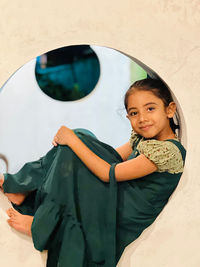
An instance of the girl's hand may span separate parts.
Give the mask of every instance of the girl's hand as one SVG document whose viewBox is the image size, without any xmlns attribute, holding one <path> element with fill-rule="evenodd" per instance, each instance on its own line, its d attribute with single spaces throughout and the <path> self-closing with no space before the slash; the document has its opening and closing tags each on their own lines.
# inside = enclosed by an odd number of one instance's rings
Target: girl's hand
<svg viewBox="0 0 200 267">
<path fill-rule="evenodd" d="M 69 145 L 72 140 L 74 136 L 76 136 L 73 131 L 74 130 L 70 130 L 72 129 L 65 127 L 67 126 L 61 126 L 61 127 L 56 134 L 52 142 L 53 145 L 56 146 L 59 144 L 62 145 Z"/>
</svg>

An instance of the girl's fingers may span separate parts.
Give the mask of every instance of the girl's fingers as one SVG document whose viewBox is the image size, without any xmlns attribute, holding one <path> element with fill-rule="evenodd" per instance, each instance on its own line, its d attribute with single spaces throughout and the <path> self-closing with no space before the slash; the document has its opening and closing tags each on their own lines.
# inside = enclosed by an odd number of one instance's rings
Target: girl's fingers
<svg viewBox="0 0 200 267">
<path fill-rule="evenodd" d="M 52 142 L 53 145 L 56 146 L 58 145 L 58 141 L 57 143 L 58 138 L 55 136 Z"/>
<path fill-rule="evenodd" d="M 55 143 L 56 144 L 54 140 L 53 139 L 52 143 L 55 147 Z"/>
</svg>

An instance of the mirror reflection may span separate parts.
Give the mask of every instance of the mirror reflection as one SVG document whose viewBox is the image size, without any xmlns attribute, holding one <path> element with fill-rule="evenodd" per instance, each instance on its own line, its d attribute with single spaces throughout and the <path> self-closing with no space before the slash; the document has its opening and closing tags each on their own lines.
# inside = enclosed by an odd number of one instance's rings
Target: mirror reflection
<svg viewBox="0 0 200 267">
<path fill-rule="evenodd" d="M 35 70 L 36 78 L 39 86 L 43 92 L 54 99 L 62 101 L 72 101 L 80 99 L 90 94 L 95 87 L 99 79 L 100 75 L 100 64 L 97 56 L 93 49 L 88 45 L 72 45 L 74 46 L 69 46 L 50 51 L 38 57 L 37 57 Z"/>
</svg>

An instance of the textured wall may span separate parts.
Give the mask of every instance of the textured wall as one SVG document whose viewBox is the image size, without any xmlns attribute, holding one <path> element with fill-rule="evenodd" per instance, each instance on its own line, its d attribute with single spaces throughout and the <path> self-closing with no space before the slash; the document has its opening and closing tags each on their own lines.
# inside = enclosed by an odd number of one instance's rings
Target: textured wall
<svg viewBox="0 0 200 267">
<path fill-rule="evenodd" d="M 200 111 L 199 103 L 200 97 L 199 83 L 200 55 L 199 33 L 200 23 L 200 2 L 196 0 L 161 0 L 135 0 L 69 1 L 28 0 L 14 1 L 9 5 L 7 0 L 1 0 L 0 5 L 1 12 L 0 33 L 1 42 L 0 59 L 0 84 L 3 85 L 8 78 L 21 66 L 39 54 L 58 47 L 73 44 L 83 44 L 87 43 L 111 47 L 117 49 L 138 59 L 154 70 L 162 78 L 166 81 L 176 96 L 182 109 L 185 126 L 184 133 L 184 144 L 187 144 L 187 157 L 185 171 L 180 183 L 170 202 L 153 225 L 145 231 L 141 237 L 127 248 L 118 266 L 145 267 L 163 267 L 167 266 L 186 267 L 196 267 L 200 266 L 199 248 L 200 244 L 200 195 L 199 164 L 200 144 L 198 136 Z"/>
</svg>

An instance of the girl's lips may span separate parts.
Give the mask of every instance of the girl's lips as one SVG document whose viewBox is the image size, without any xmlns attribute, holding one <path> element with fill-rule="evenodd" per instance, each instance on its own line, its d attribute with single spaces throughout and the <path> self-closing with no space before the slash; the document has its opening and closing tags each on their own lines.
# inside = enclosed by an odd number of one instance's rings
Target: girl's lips
<svg viewBox="0 0 200 267">
<path fill-rule="evenodd" d="M 147 130 L 153 125 L 148 125 L 140 127 L 141 130 Z"/>
</svg>

